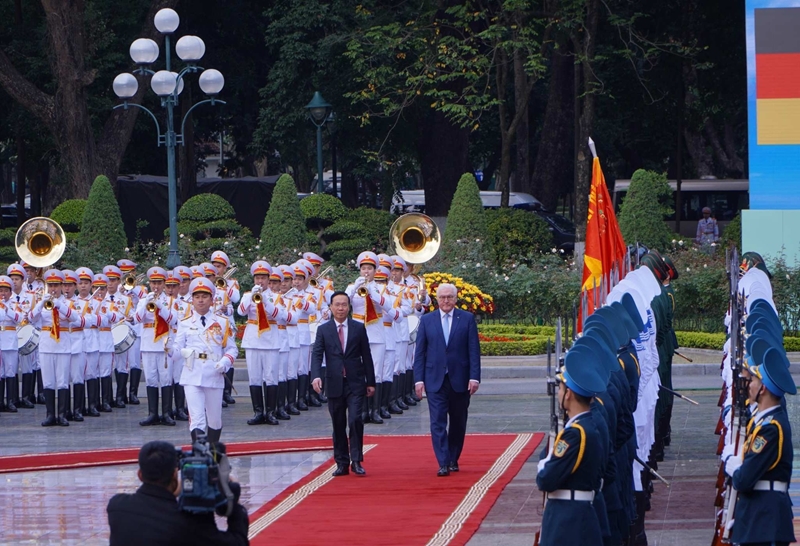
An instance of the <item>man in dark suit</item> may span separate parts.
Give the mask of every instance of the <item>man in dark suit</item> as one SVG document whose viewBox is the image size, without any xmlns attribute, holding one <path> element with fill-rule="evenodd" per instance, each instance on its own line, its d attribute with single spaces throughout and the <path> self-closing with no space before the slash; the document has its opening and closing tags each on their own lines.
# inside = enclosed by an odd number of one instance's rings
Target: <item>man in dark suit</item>
<svg viewBox="0 0 800 546">
<path fill-rule="evenodd" d="M 432 443 L 439 465 L 438 476 L 446 476 L 459 470 L 458 462 L 463 446 L 466 429 L 470 396 L 478 390 L 480 379 L 480 351 L 477 326 L 474 316 L 468 312 L 456 309 L 457 289 L 453 284 L 443 283 L 437 289 L 438 311 L 424 315 L 421 319 L 418 331 L 413 368 L 414 372 L 416 392 L 419 397 L 427 391 Z"/>
<path fill-rule="evenodd" d="M 319 394 L 322 388 L 321 367 L 324 355 L 326 362 L 325 373 L 329 412 L 332 418 L 334 457 L 338 467 L 332 476 L 348 475 L 350 466 L 356 475 L 365 476 L 365 471 L 361 463 L 363 459 L 363 434 L 364 426 L 362 415 L 365 399 L 374 395 L 376 382 L 367 332 L 363 324 L 348 318 L 350 301 L 346 293 L 337 290 L 331 297 L 330 309 L 334 319 L 319 326 L 313 350 L 311 365 L 312 388 Z M 349 450 L 347 431 L 345 427 L 349 427 Z"/>
<path fill-rule="evenodd" d="M 198 544 L 231 546 L 249 544 L 248 535 L 249 524 L 247 511 L 238 501 L 241 486 L 234 482 L 230 484 L 235 496 L 235 506 L 227 521 L 227 531 L 221 531 L 217 529 L 213 513 L 193 514 L 180 510 L 176 496 L 180 492 L 176 449 L 172 444 L 162 441 L 153 441 L 144 445 L 139 453 L 139 467 L 138 475 L 143 484 L 134 494 L 118 494 L 110 499 L 107 508 L 110 531 L 110 546 L 138 545 L 193 546 Z"/>
</svg>

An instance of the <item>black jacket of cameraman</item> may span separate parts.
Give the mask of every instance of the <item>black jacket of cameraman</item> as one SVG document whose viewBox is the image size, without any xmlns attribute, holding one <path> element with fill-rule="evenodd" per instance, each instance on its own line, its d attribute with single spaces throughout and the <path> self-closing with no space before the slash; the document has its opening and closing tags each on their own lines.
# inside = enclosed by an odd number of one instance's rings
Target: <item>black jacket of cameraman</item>
<svg viewBox="0 0 800 546">
<path fill-rule="evenodd" d="M 201 514 L 190 514 L 180 510 L 176 497 L 165 488 L 155 485 L 145 483 L 133 494 L 118 494 L 111 498 L 107 507 L 110 530 L 110 546 L 140 546 L 146 544 L 150 546 L 162 545 L 169 546 L 188 545 L 249 545 L 248 535 L 249 521 L 246 509 L 236 502 L 232 514 L 227 518 L 228 531 L 218 531 L 213 513 Z"/>
</svg>

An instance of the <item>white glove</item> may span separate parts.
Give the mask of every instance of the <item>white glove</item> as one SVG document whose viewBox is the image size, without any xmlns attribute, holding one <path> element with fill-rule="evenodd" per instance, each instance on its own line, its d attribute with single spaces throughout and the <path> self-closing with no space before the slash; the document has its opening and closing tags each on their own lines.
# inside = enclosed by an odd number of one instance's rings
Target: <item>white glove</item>
<svg viewBox="0 0 800 546">
<path fill-rule="evenodd" d="M 538 462 L 537 469 L 537 473 L 542 471 L 546 464 L 551 458 L 551 454 L 548 454 L 547 458 L 542 459 Z"/>
<path fill-rule="evenodd" d="M 151 292 L 147 294 L 146 299 L 145 297 L 147 303 L 153 302 L 155 298 L 155 293 L 153 292 Z"/>
<path fill-rule="evenodd" d="M 215 362 L 214 368 L 218 373 L 223 374 L 226 372 L 226 368 L 229 361 L 227 358 L 224 357 L 221 359 L 216 363 Z"/>
<path fill-rule="evenodd" d="M 733 456 L 734 454 L 734 446 L 731 444 L 725 444 L 725 446 L 721 454 L 721 458 L 722 462 L 727 460 L 729 456 Z"/>
<path fill-rule="evenodd" d="M 255 285 L 252 290 L 252 294 L 258 294 L 262 292 L 262 287 L 259 285 Z"/>
<path fill-rule="evenodd" d="M 732 477 L 737 469 L 742 465 L 742 460 L 737 456 L 731 456 L 726 460 L 725 465 L 725 473 Z"/>
<path fill-rule="evenodd" d="M 354 286 L 356 289 L 362 285 L 366 282 L 366 278 L 362 276 L 359 276 L 356 280 L 354 284 Z"/>
<path fill-rule="evenodd" d="M 45 301 L 43 302 L 49 301 L 53 299 L 53 295 L 51 293 L 47 292 L 43 294 L 42 301 Z"/>
</svg>

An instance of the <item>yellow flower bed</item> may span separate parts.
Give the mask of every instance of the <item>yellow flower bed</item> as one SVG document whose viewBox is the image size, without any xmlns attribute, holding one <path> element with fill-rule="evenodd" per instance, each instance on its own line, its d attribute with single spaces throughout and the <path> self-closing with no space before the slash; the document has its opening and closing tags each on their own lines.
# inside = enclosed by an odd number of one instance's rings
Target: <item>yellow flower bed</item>
<svg viewBox="0 0 800 546">
<path fill-rule="evenodd" d="M 447 273 L 434 272 L 425 274 L 424 275 L 426 286 L 432 300 L 430 310 L 436 309 L 436 292 L 440 284 L 447 283 L 455 285 L 458 290 L 458 297 L 457 308 L 476 314 L 490 315 L 494 313 L 495 307 L 492 296 L 483 292 L 475 285 L 465 282 L 462 278 L 451 275 Z"/>
</svg>

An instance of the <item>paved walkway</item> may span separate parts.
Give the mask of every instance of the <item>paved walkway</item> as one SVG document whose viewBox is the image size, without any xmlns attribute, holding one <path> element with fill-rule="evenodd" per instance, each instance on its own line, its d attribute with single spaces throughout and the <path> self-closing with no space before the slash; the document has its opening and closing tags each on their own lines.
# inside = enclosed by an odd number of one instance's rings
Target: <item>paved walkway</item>
<svg viewBox="0 0 800 546">
<path fill-rule="evenodd" d="M 709 546 L 712 534 L 714 481 L 717 469 L 715 450 L 717 438 L 713 433 L 717 418 L 718 378 L 676 377 L 676 387 L 702 404 L 698 407 L 676 400 L 673 421 L 673 442 L 658 470 L 673 484 L 669 489 L 659 484 L 647 520 L 647 532 L 651 545 Z M 44 428 L 38 425 L 44 417 L 43 406 L 13 414 L 0 414 L 0 455 L 139 446 L 148 440 L 161 439 L 183 444 L 189 439 L 185 422 L 173 427 L 140 427 L 137 422 L 146 416 L 146 401 L 142 405 L 124 409 L 63 428 Z M 470 405 L 469 432 L 526 432 L 547 430 L 549 400 L 544 394 L 544 381 L 535 379 L 486 379 Z M 535 486 L 536 462 L 539 456 L 534 455 L 504 491 L 471 541 L 471 545 L 530 545 L 541 517 L 542 496 Z M 329 418 L 325 409 L 314 409 L 278 426 L 248 426 L 245 422 L 251 413 L 246 382 L 236 381 L 238 403 L 223 411 L 223 441 L 238 441 L 325 436 L 330 434 Z M 6 543 L 2 514 L 14 514 L 15 518 L 42 517 L 46 505 L 32 501 L 34 497 L 42 494 L 42 484 L 35 480 L 8 483 L 0 492 L 0 542 Z M 75 479 L 60 480 L 48 479 L 45 500 L 53 495 L 67 503 L 60 518 L 45 517 L 37 520 L 40 524 L 67 529 L 84 513 L 79 502 L 71 502 L 75 497 Z M 425 403 L 381 425 L 367 425 L 366 434 L 427 434 L 429 425 Z M 240 475 L 242 481 L 259 478 L 253 492 L 262 495 L 270 486 L 267 469 Z M 102 471 L 89 471 L 87 481 L 78 482 L 86 492 L 109 479 Z M 800 406 L 796 400 L 789 400 L 790 417 L 796 424 Z M 116 483 L 116 487 L 133 489 L 136 480 L 129 476 Z M 102 515 L 107 497 L 99 495 L 93 508 Z M 311 463 L 303 461 L 284 461 L 291 469 Z M 436 464 L 431 452 L 431 479 L 435 479 Z M 51 535 L 43 542 L 64 543 Z M 684 390 L 693 383 L 706 390 Z M 800 434 L 795 434 L 794 445 L 798 448 Z M 311 457 L 315 460 L 326 455 L 321 452 Z M 286 471 L 275 480 L 287 480 Z M 21 502 L 21 494 L 31 502 Z"/>
</svg>

